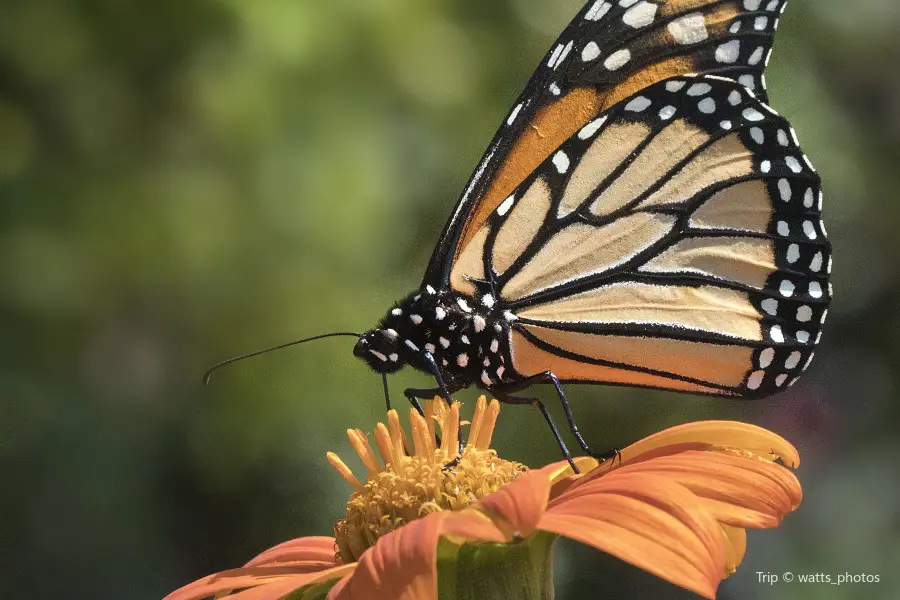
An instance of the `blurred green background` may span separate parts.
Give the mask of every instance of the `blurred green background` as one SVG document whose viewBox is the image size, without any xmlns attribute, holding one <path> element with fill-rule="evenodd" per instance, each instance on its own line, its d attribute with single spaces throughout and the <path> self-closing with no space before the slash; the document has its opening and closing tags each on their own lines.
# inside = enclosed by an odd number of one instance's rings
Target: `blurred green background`
<svg viewBox="0 0 900 600">
<path fill-rule="evenodd" d="M 390 304 L 417 285 L 441 226 L 492 133 L 550 43 L 583 0 L 156 0 L 3 0 L 0 4 L 0 353 L 0 597 L 134 599 L 155 598 L 203 574 L 241 564 L 262 549 L 295 536 L 329 533 L 350 491 L 323 460 L 328 449 L 350 458 L 345 427 L 371 428 L 383 413 L 379 379 L 351 356 L 352 340 L 334 339 L 248 361 L 226 370 L 205 390 L 198 379 L 207 365 L 231 355 L 325 331 L 369 328 Z M 835 302 L 817 360 L 806 378 L 776 399 L 746 403 L 601 387 L 569 388 L 576 411 L 591 444 L 619 447 L 666 426 L 709 417 L 749 420 L 787 436 L 801 451 L 805 503 L 778 530 L 752 534 L 744 566 L 720 589 L 721 598 L 900 598 L 898 386 L 900 379 L 900 167 L 900 5 L 894 0 L 793 0 L 784 17 L 768 77 L 774 106 L 791 120 L 825 181 L 826 219 L 835 247 Z M 558 598 L 689 597 L 602 555 L 564 543 L 558 554 Z M 559 458 L 536 410 L 505 408 L 496 443 L 506 456 L 536 465 Z M 759 583 L 756 572 L 880 573 L 882 583 L 839 586 Z M 396 399 L 404 386 L 428 383 L 423 376 L 405 372 L 390 381 Z"/>
</svg>

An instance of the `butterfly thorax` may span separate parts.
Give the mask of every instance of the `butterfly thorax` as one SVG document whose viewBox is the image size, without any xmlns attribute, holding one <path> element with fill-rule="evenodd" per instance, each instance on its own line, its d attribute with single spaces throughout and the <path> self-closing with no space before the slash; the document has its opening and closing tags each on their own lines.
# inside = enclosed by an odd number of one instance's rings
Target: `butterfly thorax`
<svg viewBox="0 0 900 600">
<path fill-rule="evenodd" d="M 378 373 L 392 373 L 407 365 L 429 374 L 432 370 L 425 352 L 432 356 L 447 384 L 465 386 L 478 383 L 488 386 L 502 382 L 505 369 L 505 361 L 500 340 L 506 328 L 503 314 L 488 296 L 479 301 L 469 296 L 450 292 L 437 292 L 429 287 L 406 298 L 390 309 L 377 327 L 362 336 L 354 352 Z"/>
</svg>

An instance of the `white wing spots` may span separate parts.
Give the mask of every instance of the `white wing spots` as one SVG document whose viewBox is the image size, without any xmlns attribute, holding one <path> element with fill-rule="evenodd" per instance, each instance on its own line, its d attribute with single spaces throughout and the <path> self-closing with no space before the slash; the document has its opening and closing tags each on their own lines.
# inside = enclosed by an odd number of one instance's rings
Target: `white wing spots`
<svg viewBox="0 0 900 600">
<path fill-rule="evenodd" d="M 744 0 L 744 8 L 749 11 L 755 11 L 759 9 L 762 0 Z"/>
<path fill-rule="evenodd" d="M 560 55 L 564 47 L 563 44 L 558 44 L 552 53 L 548 61 L 547 66 L 551 68 L 555 68 Z"/>
<path fill-rule="evenodd" d="M 789 370 L 795 369 L 799 365 L 802 355 L 799 351 L 794 351 L 788 358 L 785 363 L 785 368 Z"/>
<path fill-rule="evenodd" d="M 738 79 L 739 83 L 748 89 L 752 91 L 756 89 L 756 80 L 752 74 L 743 74 Z"/>
<path fill-rule="evenodd" d="M 439 344 L 445 349 L 449 348 L 450 344 L 450 342 L 447 338 L 441 337 L 439 339 Z"/>
<path fill-rule="evenodd" d="M 430 343 L 426 343 L 424 346 L 425 350 L 429 353 L 433 355 L 436 351 L 436 347 L 435 345 Z"/>
<path fill-rule="evenodd" d="M 518 318 L 512 311 L 508 310 L 506 310 L 503 314 L 504 318 L 509 322 L 513 322 L 517 320 L 518 320 Z"/>
<path fill-rule="evenodd" d="M 516 105 L 516 106 L 511 113 L 506 122 L 508 126 L 512 124 L 516 119 L 524 104 L 521 103 Z"/>
<path fill-rule="evenodd" d="M 604 116 L 589 123 L 580 130 L 578 134 L 579 139 L 586 140 L 594 136 L 605 123 L 608 117 Z"/>
<path fill-rule="evenodd" d="M 814 201 L 814 193 L 812 188 L 808 188 L 804 195 L 804 201 L 803 203 L 805 208 L 812 208 Z"/>
<path fill-rule="evenodd" d="M 780 374 L 775 380 L 776 386 L 780 388 L 783 387 L 789 375 L 785 374 Z"/>
<path fill-rule="evenodd" d="M 439 306 L 435 308 L 435 317 L 437 321 L 441 321 L 442 320 L 446 317 L 446 313 L 445 309 Z"/>
<path fill-rule="evenodd" d="M 786 258 L 789 264 L 794 264 L 799 260 L 800 256 L 799 246 L 796 244 L 791 244 L 788 249 L 786 256 Z"/>
<path fill-rule="evenodd" d="M 815 227 L 812 222 L 807 220 L 803 224 L 803 230 L 805 235 L 811 240 L 815 240 L 818 236 Z"/>
<path fill-rule="evenodd" d="M 670 92 L 674 93 L 680 91 L 686 85 L 686 81 L 679 81 L 670 81 L 665 84 L 665 89 Z"/>
<path fill-rule="evenodd" d="M 396 362 L 399 360 L 399 356 L 397 353 L 393 353 L 391 354 L 390 354 L 388 358 L 389 358 L 391 362 Z"/>
<path fill-rule="evenodd" d="M 829 257 L 827 269 L 827 273 L 830 275 L 832 273 L 832 269 L 833 263 L 832 257 Z"/>
<path fill-rule="evenodd" d="M 817 252 L 814 256 L 811 262 L 809 267 L 811 272 L 817 273 L 821 270 L 823 262 L 823 257 L 822 252 Z"/>
<path fill-rule="evenodd" d="M 600 48 L 595 42 L 591 41 L 586 45 L 582 51 L 582 62 L 589 62 L 597 59 L 600 55 Z"/>
<path fill-rule="evenodd" d="M 423 318 L 420 315 L 416 314 L 411 314 L 409 318 L 415 325 L 419 325 L 423 322 Z"/>
<path fill-rule="evenodd" d="M 792 197 L 792 189 L 788 180 L 783 178 L 778 181 L 778 187 L 781 199 L 785 202 L 789 202 Z"/>
<path fill-rule="evenodd" d="M 770 60 L 772 54 L 773 48 L 770 47 L 766 55 L 764 63 L 764 66 L 768 67 Z"/>
<path fill-rule="evenodd" d="M 484 330 L 486 326 L 486 322 L 484 318 L 477 314 L 473 319 L 474 329 L 477 334 Z"/>
<path fill-rule="evenodd" d="M 795 290 L 795 286 L 791 281 L 787 280 L 783 280 L 779 287 L 779 291 L 783 297 L 789 297 L 793 296 Z"/>
<path fill-rule="evenodd" d="M 802 166 L 796 157 L 790 156 L 785 157 L 785 162 L 792 172 L 796 173 L 802 172 Z"/>
<path fill-rule="evenodd" d="M 766 10 L 772 12 L 773 12 L 778 8 L 779 0 L 773 0 L 767 5 Z"/>
<path fill-rule="evenodd" d="M 820 319 L 820 324 L 824 324 L 827 318 L 828 314 L 828 309 L 824 309 Z"/>
<path fill-rule="evenodd" d="M 788 223 L 784 221 L 779 221 L 777 227 L 777 231 L 779 235 L 786 237 L 790 235 L 790 229 Z"/>
<path fill-rule="evenodd" d="M 698 109 L 703 113 L 707 114 L 711 114 L 715 112 L 716 108 L 715 102 L 712 97 L 708 97 L 698 102 Z"/>
<path fill-rule="evenodd" d="M 607 14 L 611 7 L 611 3 L 601 0 L 597 0 L 585 15 L 584 19 L 591 21 L 597 21 Z"/>
<path fill-rule="evenodd" d="M 489 367 L 490 365 L 490 358 L 486 356 L 482 363 L 483 366 L 485 367 Z"/>
<path fill-rule="evenodd" d="M 409 340 L 404 340 L 405 345 L 409 348 L 415 352 L 419 352 L 419 350 L 420 350 L 416 344 Z"/>
<path fill-rule="evenodd" d="M 764 132 L 758 127 L 754 127 L 750 129 L 750 133 L 751 137 L 756 143 L 760 145 L 764 144 L 765 140 Z"/>
<path fill-rule="evenodd" d="M 497 209 L 497 214 L 501 216 L 505 216 L 509 211 L 513 205 L 515 201 L 515 196 L 510 194 L 500 205 Z"/>
<path fill-rule="evenodd" d="M 650 25 L 654 21 L 658 7 L 657 5 L 646 1 L 642 1 L 625 12 L 622 19 L 625 24 L 637 29 Z"/>
<path fill-rule="evenodd" d="M 558 84 L 554 82 L 549 87 L 550 92 L 555 96 L 559 96 L 561 93 L 561 89 Z"/>
<path fill-rule="evenodd" d="M 560 66 L 564 62 L 574 45 L 574 40 L 570 40 L 566 45 L 563 50 L 559 57 L 554 69 Z"/>
<path fill-rule="evenodd" d="M 797 330 L 795 338 L 796 337 L 797 341 L 803 344 L 807 344 L 810 338 L 810 334 L 806 331 L 802 330 Z"/>
<path fill-rule="evenodd" d="M 492 382 L 487 372 L 488 371 L 482 371 L 481 378 L 482 383 L 487 386 L 493 385 L 492 384 Z"/>
<path fill-rule="evenodd" d="M 492 339 L 492 341 L 490 345 L 490 351 L 495 354 L 498 352 L 499 348 L 499 341 L 496 339 Z"/>
<path fill-rule="evenodd" d="M 787 133 L 783 129 L 779 129 L 777 133 L 777 138 L 778 142 L 781 146 L 786 147 L 789 145 L 789 141 Z"/>
<path fill-rule="evenodd" d="M 742 100 L 742 96 L 738 90 L 733 90 L 728 97 L 728 101 L 732 106 L 736 106 L 740 104 Z"/>
<path fill-rule="evenodd" d="M 489 294 L 484 294 L 481 300 L 482 304 L 488 308 L 492 308 L 495 304 L 496 301 L 493 295 Z"/>
<path fill-rule="evenodd" d="M 772 363 L 774 359 L 775 354 L 775 350 L 772 348 L 767 348 L 761 352 L 759 359 L 759 367 L 762 369 L 768 368 Z"/>
<path fill-rule="evenodd" d="M 716 49 L 715 58 L 717 62 L 727 64 L 733 64 L 738 61 L 740 50 L 740 40 L 732 40 L 721 45 Z"/>
<path fill-rule="evenodd" d="M 458 298 L 457 303 L 462 310 L 468 313 L 473 311 L 472 310 L 465 299 L 463 298 Z"/>
<path fill-rule="evenodd" d="M 756 390 L 759 389 L 763 382 L 765 375 L 765 371 L 759 370 L 750 375 L 747 382 L 747 387 L 752 390 Z"/>
<path fill-rule="evenodd" d="M 771 170 L 771 161 L 767 160 L 763 160 L 760 166 L 761 171 L 766 174 L 770 172 Z"/>
<path fill-rule="evenodd" d="M 823 296 L 823 291 L 820 283 L 816 282 L 811 282 L 809 285 L 809 295 L 814 298 L 818 299 Z"/>
<path fill-rule="evenodd" d="M 387 362 L 388 358 L 383 353 L 373 350 L 369 350 L 369 352 L 378 358 L 383 362 Z"/>
<path fill-rule="evenodd" d="M 464 335 L 463 334 L 460 338 L 461 343 L 462 343 L 465 345 L 469 345 L 470 343 L 468 336 Z"/>
<path fill-rule="evenodd" d="M 469 360 L 469 357 L 467 353 L 462 353 L 457 356 L 456 361 L 458 366 L 465 368 L 468 364 Z"/>
<path fill-rule="evenodd" d="M 777 300 L 769 298 L 762 301 L 761 304 L 762 309 L 768 314 L 772 316 L 776 316 L 778 311 L 778 307 L 779 305 Z"/>
<path fill-rule="evenodd" d="M 384 332 L 388 337 L 392 339 L 396 339 L 398 337 L 398 333 L 393 329 L 389 328 L 389 329 L 384 330 Z"/>
<path fill-rule="evenodd" d="M 764 31 L 768 25 L 768 17 L 764 16 L 759 16 L 761 17 L 757 17 L 754 23 L 754 29 L 758 31 Z"/>
<path fill-rule="evenodd" d="M 729 130 L 732 129 L 733 125 L 731 121 L 729 120 L 725 120 L 720 123 L 720 127 L 725 130 Z"/>
<path fill-rule="evenodd" d="M 764 115 L 754 108 L 751 107 L 744 110 L 742 114 L 747 121 L 754 122 L 762 121 L 765 118 Z"/>
<path fill-rule="evenodd" d="M 403 312 L 402 309 L 398 308 L 394 308 L 391 312 L 392 315 L 395 316 L 402 316 Z"/>
<path fill-rule="evenodd" d="M 799 146 L 799 140 L 796 131 L 793 127 L 790 127 L 789 129 L 791 137 L 792 140 L 795 145 Z"/>
<path fill-rule="evenodd" d="M 560 174 L 564 174 L 568 171 L 570 164 L 570 160 L 567 154 L 563 151 L 558 151 L 553 157 L 552 161 L 557 170 Z"/>
<path fill-rule="evenodd" d="M 773 341 L 779 344 L 784 343 L 785 339 L 781 326 L 775 324 L 770 330 L 770 336 Z"/>
<path fill-rule="evenodd" d="M 754 51 L 748 59 L 748 64 L 752 66 L 758 65 L 762 59 L 765 49 L 762 45 Z"/>
<path fill-rule="evenodd" d="M 676 107 L 668 105 L 660 110 L 659 115 L 660 119 L 664 120 L 668 120 L 672 118 L 676 112 Z"/>
<path fill-rule="evenodd" d="M 430 295 L 435 295 L 436 293 L 436 291 L 434 287 L 430 285 L 427 285 L 426 288 L 426 292 Z"/>
<path fill-rule="evenodd" d="M 807 166 L 811 171 L 816 172 L 816 170 L 809 158 L 806 154 L 802 155 L 803 160 Z"/>
<path fill-rule="evenodd" d="M 638 0 L 619 0 L 619 5 L 625 8 L 627 8 L 635 4 Z"/>
<path fill-rule="evenodd" d="M 730 33 L 735 34 L 739 32 L 741 30 L 742 24 L 740 21 L 736 21 L 730 26 L 729 31 Z"/>
<path fill-rule="evenodd" d="M 709 93 L 713 89 L 710 85 L 706 83 L 698 83 L 693 85 L 688 89 L 687 94 L 693 97 L 701 96 Z"/>
<path fill-rule="evenodd" d="M 671 22 L 668 26 L 668 30 L 677 43 L 684 45 L 698 43 L 708 38 L 708 31 L 706 27 L 705 19 L 703 13 L 692 13 L 679 18 Z"/>
<path fill-rule="evenodd" d="M 622 49 L 610 55 L 604 62 L 604 66 L 607 70 L 614 71 L 622 67 L 631 60 L 631 52 L 627 49 Z"/>
<path fill-rule="evenodd" d="M 811 321 L 813 313 L 811 307 L 804 305 L 799 307 L 797 313 L 797 321 L 805 323 Z"/>
<path fill-rule="evenodd" d="M 636 112 L 642 112 L 648 108 L 652 103 L 650 99 L 644 96 L 639 96 L 635 98 L 625 106 L 625 111 Z"/>
<path fill-rule="evenodd" d="M 505 371 L 505 367 L 503 366 L 499 366 L 496 371 L 497 376 L 498 378 L 502 378 L 503 374 Z"/>
</svg>

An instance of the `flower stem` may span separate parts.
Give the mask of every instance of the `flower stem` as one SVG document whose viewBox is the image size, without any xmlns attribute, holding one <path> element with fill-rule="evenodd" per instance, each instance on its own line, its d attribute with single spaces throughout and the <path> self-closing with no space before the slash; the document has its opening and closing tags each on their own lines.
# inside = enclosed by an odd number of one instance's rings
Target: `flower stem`
<svg viewBox="0 0 900 600">
<path fill-rule="evenodd" d="M 556 536 L 541 531 L 526 539 L 506 544 L 465 544 L 460 546 L 443 539 L 439 545 L 437 562 L 438 574 L 439 600 L 554 600 L 552 553 L 552 546 Z"/>
</svg>

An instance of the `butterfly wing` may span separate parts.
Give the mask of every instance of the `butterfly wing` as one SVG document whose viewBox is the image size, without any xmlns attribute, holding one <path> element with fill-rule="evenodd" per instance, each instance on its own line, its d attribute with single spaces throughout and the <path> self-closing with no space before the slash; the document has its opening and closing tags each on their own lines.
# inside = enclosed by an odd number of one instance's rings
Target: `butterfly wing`
<svg viewBox="0 0 900 600">
<path fill-rule="evenodd" d="M 654 82 L 687 73 L 716 74 L 733 78 L 765 100 L 764 69 L 785 0 L 592 0 L 582 9 L 546 55 L 491 142 L 446 225 L 429 264 L 423 284 L 447 290 L 451 266 L 491 214 L 526 177 L 563 142 L 607 108 Z"/>
<path fill-rule="evenodd" d="M 478 280 L 491 280 L 510 321 L 507 362 L 521 378 L 551 369 L 563 380 L 602 382 L 744 397 L 766 396 L 792 383 L 812 358 L 829 300 L 830 247 L 820 217 L 820 178 L 799 147 L 792 126 L 739 83 L 714 76 L 688 76 L 658 82 L 615 105 L 565 141 L 491 212 L 451 268 L 451 287 L 474 295 Z"/>
</svg>

